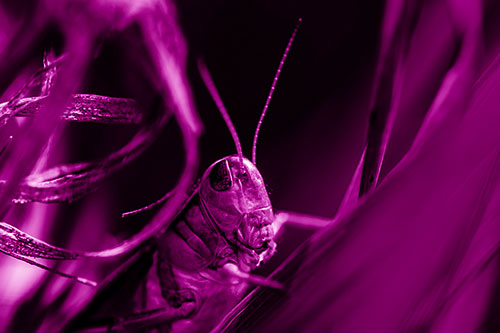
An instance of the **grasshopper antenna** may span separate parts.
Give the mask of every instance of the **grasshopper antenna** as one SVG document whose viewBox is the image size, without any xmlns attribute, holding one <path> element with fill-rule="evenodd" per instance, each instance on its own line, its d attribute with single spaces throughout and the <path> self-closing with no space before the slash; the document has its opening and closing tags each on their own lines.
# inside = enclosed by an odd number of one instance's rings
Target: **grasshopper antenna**
<svg viewBox="0 0 500 333">
<path fill-rule="evenodd" d="M 273 80 L 270 91 L 267 98 L 265 105 L 257 125 L 253 140 L 252 151 L 252 163 L 256 166 L 256 148 L 259 131 L 261 126 L 273 94 L 283 66 L 295 37 L 303 18 L 299 18 L 297 23 L 287 45 L 279 65 Z"/>
<path fill-rule="evenodd" d="M 174 193 L 174 191 L 169 191 L 171 192 L 167 192 L 164 196 L 152 203 L 144 207 L 130 211 L 123 213 L 122 213 L 121 217 L 124 218 L 130 216 L 136 215 L 144 211 L 149 210 L 153 208 L 162 203 L 171 197 Z"/>
<path fill-rule="evenodd" d="M 208 90 L 219 110 L 230 132 L 236 147 L 237 153 L 240 159 L 241 165 L 243 168 L 243 156 L 241 144 L 238 136 L 234 126 L 218 92 L 213 81 L 209 72 L 204 62 L 200 59 L 198 59 L 198 68 L 201 76 Z"/>
</svg>

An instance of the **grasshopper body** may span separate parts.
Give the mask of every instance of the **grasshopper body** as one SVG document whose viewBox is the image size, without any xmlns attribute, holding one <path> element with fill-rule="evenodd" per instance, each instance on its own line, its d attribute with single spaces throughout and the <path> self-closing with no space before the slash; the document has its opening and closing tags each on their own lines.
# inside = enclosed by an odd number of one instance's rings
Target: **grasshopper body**
<svg viewBox="0 0 500 333">
<path fill-rule="evenodd" d="M 143 246 L 148 249 L 140 256 L 132 257 L 133 264 L 127 263 L 111 275 L 112 279 L 102 283 L 94 298 L 87 307 L 66 326 L 66 330 L 71 331 L 95 327 L 95 322 L 87 320 L 95 313 L 95 305 L 100 306 L 103 295 L 114 295 L 124 288 L 126 276 L 137 275 L 137 263 L 147 263 L 148 267 L 143 271 L 140 286 L 133 284 L 133 314 L 111 318 L 98 318 L 102 328 L 113 330 L 130 330 L 156 328 L 167 331 L 210 331 L 222 318 L 244 295 L 248 282 L 277 287 L 272 282 L 248 273 L 270 258 L 277 251 L 274 239 L 274 213 L 260 171 L 247 159 L 234 154 L 218 160 L 207 169 L 194 193 L 187 202 L 184 208 L 169 228 Z"/>
</svg>

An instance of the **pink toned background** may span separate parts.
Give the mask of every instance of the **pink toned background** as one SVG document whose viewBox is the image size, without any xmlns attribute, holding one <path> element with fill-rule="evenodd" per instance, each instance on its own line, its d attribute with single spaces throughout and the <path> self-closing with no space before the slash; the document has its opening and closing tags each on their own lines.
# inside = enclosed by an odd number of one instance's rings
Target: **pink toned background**
<svg viewBox="0 0 500 333">
<path fill-rule="evenodd" d="M 461 282 L 498 242 L 500 231 L 497 221 L 497 181 L 498 68 L 491 67 L 500 49 L 497 18 L 500 8 L 494 1 L 483 1 L 479 16 L 472 7 L 480 1 L 423 1 L 415 11 L 416 17 L 405 58 L 405 77 L 401 87 L 400 105 L 382 171 L 382 184 L 356 211 L 341 220 L 346 229 L 331 228 L 314 238 L 307 250 L 305 264 L 293 279 L 289 299 L 258 319 L 255 329 L 296 330 L 305 331 L 324 329 L 346 332 L 418 330 L 452 332 L 495 331 L 499 324 L 495 310 L 498 299 L 498 261 L 493 258 L 473 277 Z M 366 142 L 371 95 L 381 43 L 384 3 L 377 1 L 326 2 L 322 1 L 241 2 L 206 2 L 184 1 L 178 3 L 179 20 L 189 46 L 188 74 L 204 130 L 200 143 L 200 173 L 216 159 L 235 152 L 231 138 L 196 71 L 195 57 L 203 55 L 239 134 L 248 157 L 253 133 L 279 60 L 298 16 L 304 20 L 283 72 L 259 138 L 257 164 L 267 182 L 275 210 L 289 210 L 325 217 L 334 217 Z M 154 214 L 150 212 L 122 221 L 119 214 L 153 202 L 174 186 L 183 165 L 181 138 L 176 124 L 171 121 L 162 135 L 144 155 L 110 177 L 91 195 L 72 204 L 31 204 L 13 209 L 5 218 L 10 224 L 51 243 L 71 249 L 94 250 L 112 244 L 141 228 Z M 0 260 L 1 281 L 0 300 L 2 328 L 15 331 L 54 328 L 88 297 L 87 287 L 79 286 L 4 256 Z M 134 27 L 121 36 L 113 35 L 100 44 L 98 57 L 93 60 L 78 91 L 111 96 L 152 98 L 148 73 L 138 71 L 133 60 L 136 50 L 127 44 L 126 33 L 134 34 Z M 105 156 L 123 145 L 137 131 L 137 127 L 87 124 L 68 124 L 52 153 L 49 164 L 89 160 Z M 463 52 L 471 52 L 471 65 L 457 74 L 465 80 L 439 111 L 447 116 L 408 159 L 386 178 L 408 150 L 445 77 Z M 311 234 L 292 227 L 285 232 L 276 257 L 259 272 L 267 275 Z M 113 262 L 78 262 L 62 265 L 58 268 L 99 280 L 115 266 Z M 0 16 L 0 25 L 13 28 L 25 24 L 23 16 L 30 6 L 20 7 L 13 1 L 7 1 Z M 41 65 L 41 55 L 34 55 L 18 85 Z M 473 31 L 473 47 L 469 47 L 464 36 L 475 27 L 478 16 L 480 31 Z M 45 44 L 60 47 L 61 37 L 52 33 Z"/>
</svg>

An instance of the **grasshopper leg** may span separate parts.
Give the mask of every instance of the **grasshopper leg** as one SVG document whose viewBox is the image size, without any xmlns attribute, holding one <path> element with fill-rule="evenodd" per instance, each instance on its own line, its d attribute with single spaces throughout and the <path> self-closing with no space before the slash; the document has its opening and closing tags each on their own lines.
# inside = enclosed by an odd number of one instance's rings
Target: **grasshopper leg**
<svg viewBox="0 0 500 333">
<path fill-rule="evenodd" d="M 108 329 L 112 330 L 134 330 L 143 329 L 156 326 L 172 324 L 174 322 L 188 318 L 197 310 L 197 300 L 185 302 L 178 307 L 177 308 L 169 306 L 158 309 L 136 313 L 126 317 L 118 318 L 114 325 Z"/>
</svg>

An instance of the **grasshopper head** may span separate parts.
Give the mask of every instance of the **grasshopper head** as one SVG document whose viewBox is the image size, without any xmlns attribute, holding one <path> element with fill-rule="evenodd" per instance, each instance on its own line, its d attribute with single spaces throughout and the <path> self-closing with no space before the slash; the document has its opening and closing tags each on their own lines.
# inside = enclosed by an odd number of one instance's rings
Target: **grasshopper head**
<svg viewBox="0 0 500 333">
<path fill-rule="evenodd" d="M 272 225 L 274 218 L 271 202 L 266 189 L 264 181 L 256 166 L 245 157 L 241 158 L 237 155 L 231 155 L 218 160 L 209 167 L 204 174 L 200 186 L 200 198 L 207 212 L 218 227 L 229 239 L 238 241 L 245 246 L 258 252 L 267 250 L 269 243 L 273 242 L 274 236 Z"/>
</svg>

